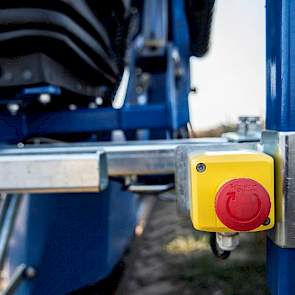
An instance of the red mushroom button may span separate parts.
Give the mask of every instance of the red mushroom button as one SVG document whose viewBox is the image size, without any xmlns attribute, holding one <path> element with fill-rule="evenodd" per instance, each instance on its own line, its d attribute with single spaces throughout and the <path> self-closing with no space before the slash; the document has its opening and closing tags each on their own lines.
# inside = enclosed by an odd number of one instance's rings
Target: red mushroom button
<svg viewBox="0 0 295 295">
<path fill-rule="evenodd" d="M 217 216 L 223 224 L 232 230 L 237 231 L 248 231 L 256 229 L 264 223 L 268 217 L 271 206 L 269 195 L 265 188 L 255 180 L 247 178 L 240 178 L 231 180 L 222 185 L 218 191 L 216 197 L 215 208 Z"/>
</svg>

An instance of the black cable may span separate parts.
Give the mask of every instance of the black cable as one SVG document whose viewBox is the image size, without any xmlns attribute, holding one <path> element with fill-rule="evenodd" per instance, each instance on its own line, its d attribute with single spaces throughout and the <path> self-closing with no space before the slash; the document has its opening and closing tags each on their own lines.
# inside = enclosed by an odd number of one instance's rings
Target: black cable
<svg viewBox="0 0 295 295">
<path fill-rule="evenodd" d="M 227 259 L 230 256 L 231 252 L 232 251 L 225 251 L 219 248 L 216 241 L 216 233 L 210 233 L 210 246 L 213 253 L 216 257 L 223 260 Z"/>
</svg>

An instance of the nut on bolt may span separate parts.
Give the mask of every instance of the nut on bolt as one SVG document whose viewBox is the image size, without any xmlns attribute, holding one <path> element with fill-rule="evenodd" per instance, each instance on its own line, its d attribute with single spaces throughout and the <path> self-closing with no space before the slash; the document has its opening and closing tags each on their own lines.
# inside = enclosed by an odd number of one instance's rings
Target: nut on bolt
<svg viewBox="0 0 295 295">
<path fill-rule="evenodd" d="M 33 279 L 36 275 L 36 269 L 34 267 L 30 266 L 26 268 L 25 272 L 25 276 L 29 279 Z"/>
</svg>

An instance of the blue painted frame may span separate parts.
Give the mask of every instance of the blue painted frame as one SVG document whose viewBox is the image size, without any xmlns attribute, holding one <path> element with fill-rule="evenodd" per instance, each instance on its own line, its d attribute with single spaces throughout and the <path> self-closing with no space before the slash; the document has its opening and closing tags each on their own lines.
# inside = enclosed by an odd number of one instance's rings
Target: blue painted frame
<svg viewBox="0 0 295 295">
<path fill-rule="evenodd" d="M 294 14 L 295 4 L 295 0 L 266 0 L 266 27 L 267 73 L 267 101 L 266 124 L 268 129 L 283 131 L 295 131 L 295 116 L 292 115 L 295 113 L 295 89 L 293 81 L 295 80 L 295 19 Z"/>
<path fill-rule="evenodd" d="M 22 201 L 9 245 L 7 261 L 11 275 L 18 265 L 23 263 L 36 268 L 37 276 L 32 280 L 25 280 L 15 294 L 64 294 L 100 280 L 109 275 L 115 265 L 121 258 L 125 249 L 133 236 L 137 215 L 138 199 L 133 195 L 123 190 L 122 185 L 112 180 L 107 190 L 100 193 L 33 195 L 24 196 Z M 186 125 L 189 120 L 188 95 L 190 90 L 189 63 L 189 36 L 184 7 L 184 1 L 171 0 L 171 23 L 172 37 L 165 45 L 161 58 L 166 66 L 160 70 L 156 67 L 150 71 L 151 80 L 150 87 L 146 93 L 147 101 L 142 105 L 137 102 L 136 81 L 136 65 L 139 53 L 136 41 L 132 47 L 129 86 L 123 107 L 119 109 L 108 108 L 82 109 L 37 114 L 21 112 L 15 117 L 6 112 L 0 112 L 0 142 L 16 143 L 32 136 L 40 136 L 78 134 L 92 135 L 119 129 L 131 134 L 127 139 L 136 139 L 135 131 L 139 129 L 146 130 L 149 138 L 167 138 L 167 134 L 173 137 L 173 132 Z M 21 99 L 25 96 L 36 96 L 42 93 L 49 93 L 53 95 L 63 95 L 59 88 L 51 86 L 27 89 L 15 99 Z M 183 76 L 176 77 L 174 55 L 176 49 L 179 53 Z M 168 10 L 162 16 L 168 18 Z"/>
<path fill-rule="evenodd" d="M 266 14 L 267 76 L 267 100 L 266 123 L 266 128 L 270 130 L 285 131 L 295 131 L 295 0 L 266 0 Z M 284 249 L 277 246 L 270 240 L 268 240 L 267 247 L 267 277 L 268 285 L 272 295 L 290 295 L 295 294 L 295 249 Z"/>
<path fill-rule="evenodd" d="M 139 52 L 137 43 L 135 42 L 131 53 L 129 86 L 123 107 L 120 109 L 114 109 L 111 107 L 107 107 L 92 109 L 87 108 L 70 111 L 66 110 L 53 112 L 31 113 L 21 112 L 16 115 L 12 115 L 7 112 L 0 115 L 0 142 L 6 142 L 15 143 L 34 136 L 44 136 L 60 134 L 65 134 L 94 133 L 104 131 L 110 131 L 118 129 L 125 131 L 141 129 L 147 129 L 164 130 L 172 133 L 180 128 L 185 127 L 189 120 L 188 97 L 190 89 L 190 76 L 189 59 L 190 55 L 189 42 L 189 36 L 185 13 L 184 1 L 173 0 L 171 3 L 171 28 L 173 39 L 168 42 L 163 50 L 164 54 L 161 58 L 166 66 L 160 71 L 155 68 L 156 71 L 151 74 L 150 86 L 147 104 L 142 104 L 134 103 L 138 95 L 136 91 L 136 63 L 138 58 Z M 25 89 L 17 99 L 22 96 L 36 96 L 42 93 L 48 93 L 54 95 L 62 95 L 61 90 L 57 87 L 49 86 Z M 176 77 L 175 68 L 175 62 L 173 56 L 175 50 L 177 50 L 180 57 L 180 67 L 182 71 L 182 77 Z"/>
</svg>

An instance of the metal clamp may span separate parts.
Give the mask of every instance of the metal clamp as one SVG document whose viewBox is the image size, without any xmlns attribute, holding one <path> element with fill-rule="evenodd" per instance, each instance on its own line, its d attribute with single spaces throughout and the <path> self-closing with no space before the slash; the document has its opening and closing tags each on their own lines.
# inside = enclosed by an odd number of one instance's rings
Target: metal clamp
<svg viewBox="0 0 295 295">
<path fill-rule="evenodd" d="M 273 156 L 275 161 L 275 193 L 276 197 L 275 201 L 276 205 L 276 224 L 274 229 L 269 232 L 269 236 L 276 245 L 285 248 L 295 248 L 295 169 L 295 132 L 283 132 L 267 131 L 263 133 L 262 140 L 262 148 L 264 152 Z"/>
<path fill-rule="evenodd" d="M 260 141 L 261 137 L 261 132 L 262 130 L 260 117 L 254 116 L 241 116 L 242 117 L 239 117 L 238 132 L 228 132 L 223 134 L 222 136 L 227 139 L 231 142 L 256 142 Z"/>
</svg>

